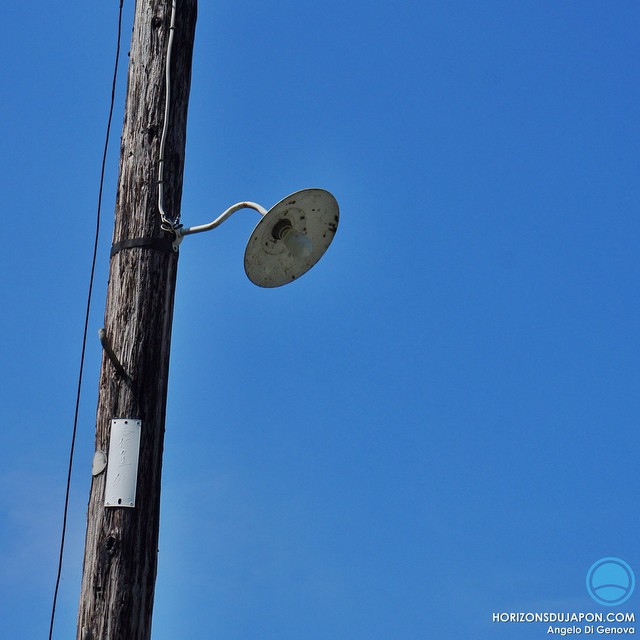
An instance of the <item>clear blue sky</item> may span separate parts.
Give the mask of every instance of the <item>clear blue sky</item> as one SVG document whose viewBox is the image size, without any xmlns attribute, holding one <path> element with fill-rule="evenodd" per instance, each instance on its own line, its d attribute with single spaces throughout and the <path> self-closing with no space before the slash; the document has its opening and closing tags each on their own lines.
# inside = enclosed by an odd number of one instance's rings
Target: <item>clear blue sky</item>
<svg viewBox="0 0 640 640">
<path fill-rule="evenodd" d="M 270 205 L 299 188 L 318 186 L 335 193 L 343 217 L 334 243 L 318 266 L 291 286 L 263 291 L 245 279 L 241 257 L 257 215 L 242 211 L 215 232 L 185 239 L 180 255 L 168 406 L 154 640 L 395 640 L 547 638 L 545 625 L 496 625 L 490 614 L 505 611 L 606 611 L 585 592 L 586 570 L 604 555 L 622 557 L 640 574 L 639 464 L 640 6 L 636 1 L 469 0 L 274 2 L 208 0 L 199 4 L 182 212 L 185 225 L 202 224 L 239 199 Z M 55 576 L 102 146 L 109 99 L 118 3 L 57 3 L 11 2 L 4 8 L 2 121 L 3 311 L 0 317 L 3 458 L 0 479 L 0 638 L 46 638 Z M 102 323 L 133 3 L 126 0 L 123 55 L 109 164 L 63 575 L 55 638 L 74 637 L 90 476 Z M 638 591 L 618 611 L 640 611 Z"/>
</svg>

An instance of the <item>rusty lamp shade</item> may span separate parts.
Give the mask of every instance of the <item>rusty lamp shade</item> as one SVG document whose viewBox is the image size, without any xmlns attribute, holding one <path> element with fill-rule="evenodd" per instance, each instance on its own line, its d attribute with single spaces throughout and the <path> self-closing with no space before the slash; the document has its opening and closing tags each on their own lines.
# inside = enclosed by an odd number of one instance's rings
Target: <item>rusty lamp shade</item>
<svg viewBox="0 0 640 640">
<path fill-rule="evenodd" d="M 272 207 L 258 223 L 251 235 L 244 255 L 244 265 L 247 276 L 256 285 L 267 288 L 274 288 L 296 280 L 316 264 L 326 251 L 333 239 L 337 229 L 339 218 L 339 209 L 337 201 L 330 192 L 320 189 L 306 189 L 294 193 L 285 198 Z"/>
</svg>

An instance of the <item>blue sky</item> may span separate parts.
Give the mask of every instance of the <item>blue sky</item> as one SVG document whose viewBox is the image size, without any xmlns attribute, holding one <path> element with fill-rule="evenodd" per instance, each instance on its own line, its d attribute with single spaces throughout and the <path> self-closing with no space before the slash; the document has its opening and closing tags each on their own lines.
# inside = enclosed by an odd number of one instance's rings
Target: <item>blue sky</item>
<svg viewBox="0 0 640 640">
<path fill-rule="evenodd" d="M 623 558 L 640 573 L 638 498 L 639 333 L 640 7 L 636 2 L 469 1 L 381 3 L 328 2 L 201 2 L 196 37 L 182 212 L 185 225 L 206 223 L 234 202 L 249 199 L 268 207 L 296 189 L 315 186 L 330 189 L 341 205 L 341 222 L 335 241 L 319 265 L 291 286 L 263 291 L 245 279 L 241 256 L 258 214 L 242 211 L 213 233 L 185 238 L 179 260 L 165 447 L 159 563 L 153 638 L 249 640 L 545 638 L 545 625 L 495 625 L 490 614 L 503 611 L 605 611 L 584 590 L 588 567 L 604 555 Z M 0 637 L 45 638 L 54 586 L 104 129 L 106 123 L 117 21 L 117 1 L 93 5 L 36 1 L 5 6 L 1 165 L 5 222 L 1 375 L 4 453 L 0 479 Z M 81 573 L 100 353 L 96 330 L 102 326 L 132 7 L 126 0 L 123 54 L 107 180 L 64 564 L 55 638 L 73 638 Z M 638 592 L 617 610 L 638 612 Z"/>
</svg>

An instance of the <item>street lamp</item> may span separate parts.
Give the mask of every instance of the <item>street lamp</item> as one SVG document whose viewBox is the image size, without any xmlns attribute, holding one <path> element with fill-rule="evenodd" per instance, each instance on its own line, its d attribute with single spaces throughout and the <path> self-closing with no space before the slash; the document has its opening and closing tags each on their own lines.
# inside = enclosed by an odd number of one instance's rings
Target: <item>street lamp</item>
<svg viewBox="0 0 640 640">
<path fill-rule="evenodd" d="M 178 227 L 174 229 L 175 236 L 174 247 L 178 246 L 185 236 L 215 229 L 239 209 L 250 208 L 259 212 L 262 217 L 250 236 L 245 252 L 244 265 L 247 276 L 256 285 L 267 288 L 273 288 L 292 282 L 313 267 L 327 250 L 335 235 L 339 219 L 338 203 L 332 194 L 322 189 L 306 189 L 296 192 L 281 200 L 268 211 L 254 202 L 244 201 L 233 205 L 210 223 L 186 228 Z"/>
</svg>

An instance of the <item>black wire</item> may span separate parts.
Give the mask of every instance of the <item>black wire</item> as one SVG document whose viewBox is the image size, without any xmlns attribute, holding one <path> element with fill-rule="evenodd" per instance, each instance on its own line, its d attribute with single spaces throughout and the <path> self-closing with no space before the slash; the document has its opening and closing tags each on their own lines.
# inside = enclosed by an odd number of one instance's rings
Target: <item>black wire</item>
<svg viewBox="0 0 640 640">
<path fill-rule="evenodd" d="M 121 39 L 123 7 L 124 0 L 119 0 L 119 9 L 116 50 L 113 77 L 110 106 L 103 153 L 97 206 L 95 235 L 88 292 L 78 379 L 74 419 L 70 449 L 63 518 L 58 567 L 52 607 L 49 635 L 49 640 L 52 639 L 57 599 L 61 577 L 69 501 L 71 478 L 76 437 L 87 339 L 88 328 L 98 246 L 105 171 L 112 119 L 114 107 Z"/>
</svg>

